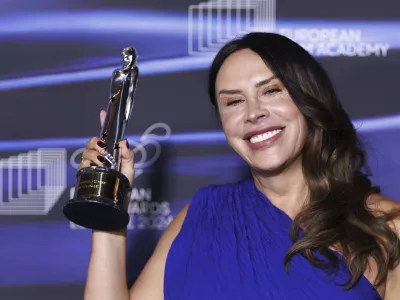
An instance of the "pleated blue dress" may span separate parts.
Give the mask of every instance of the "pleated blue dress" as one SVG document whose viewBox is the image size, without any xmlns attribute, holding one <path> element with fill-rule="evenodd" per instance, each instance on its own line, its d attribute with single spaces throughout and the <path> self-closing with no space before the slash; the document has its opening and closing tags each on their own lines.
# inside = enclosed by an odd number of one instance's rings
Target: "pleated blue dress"
<svg viewBox="0 0 400 300">
<path fill-rule="evenodd" d="M 346 291 L 342 285 L 350 278 L 346 264 L 340 255 L 334 252 L 342 263 L 335 277 L 331 272 L 317 268 L 302 256 L 296 255 L 291 261 L 289 272 L 284 269 L 284 257 L 291 245 L 289 231 L 292 221 L 289 216 L 272 204 L 256 187 L 253 179 L 248 179 L 234 184 L 214 185 L 200 189 L 193 198 L 180 232 L 172 244 L 166 261 L 164 283 L 164 300 L 171 300 L 284 300 L 288 299 L 303 300 L 381 300 L 380 295 L 364 275 L 352 289 Z"/>
</svg>

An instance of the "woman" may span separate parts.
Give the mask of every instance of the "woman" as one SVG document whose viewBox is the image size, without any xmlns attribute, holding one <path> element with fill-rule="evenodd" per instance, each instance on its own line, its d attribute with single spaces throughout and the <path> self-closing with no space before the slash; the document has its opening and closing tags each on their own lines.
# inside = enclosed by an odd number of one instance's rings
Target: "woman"
<svg viewBox="0 0 400 300">
<path fill-rule="evenodd" d="M 210 69 L 209 82 L 210 97 L 218 112 L 228 143 L 251 167 L 252 177 L 239 183 L 205 187 L 199 190 L 188 205 L 176 216 L 163 235 L 141 275 L 128 292 L 125 278 L 126 232 L 93 232 L 92 250 L 85 294 L 85 299 L 183 300 L 212 299 L 352 299 L 400 299 L 400 277 L 399 204 L 380 194 L 379 189 L 372 186 L 365 172 L 365 155 L 360 145 L 353 125 L 337 99 L 328 76 L 314 58 L 294 42 L 280 35 L 268 33 L 251 33 L 224 46 L 217 55 Z M 81 167 L 101 164 L 102 145 L 96 137 L 88 142 Z M 133 182 L 133 152 L 122 142 L 122 171 Z"/>
</svg>

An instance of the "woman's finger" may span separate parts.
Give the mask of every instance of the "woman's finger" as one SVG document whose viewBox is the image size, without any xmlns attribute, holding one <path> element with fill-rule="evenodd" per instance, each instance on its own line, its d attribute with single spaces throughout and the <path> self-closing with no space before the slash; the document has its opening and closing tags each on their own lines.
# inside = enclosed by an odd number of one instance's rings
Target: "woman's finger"
<svg viewBox="0 0 400 300">
<path fill-rule="evenodd" d="M 89 160 L 85 159 L 83 160 L 82 160 L 80 164 L 78 166 L 78 170 L 82 169 L 83 168 L 94 166 L 98 166 L 93 162 Z"/>
<path fill-rule="evenodd" d="M 89 150 L 95 150 L 101 153 L 103 152 L 106 146 L 106 145 L 103 140 L 102 140 L 98 137 L 92 137 L 86 144 L 86 149 Z"/>
<path fill-rule="evenodd" d="M 103 158 L 102 152 L 95 150 L 88 150 L 88 149 L 83 152 L 82 157 L 83 160 L 87 160 L 93 163 L 98 166 L 102 166 L 105 161 L 104 156 Z"/>
</svg>

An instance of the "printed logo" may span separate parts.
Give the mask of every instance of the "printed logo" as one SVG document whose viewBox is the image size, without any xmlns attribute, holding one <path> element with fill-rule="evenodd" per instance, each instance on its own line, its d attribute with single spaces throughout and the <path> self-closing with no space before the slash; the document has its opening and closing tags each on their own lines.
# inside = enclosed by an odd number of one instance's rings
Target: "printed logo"
<svg viewBox="0 0 400 300">
<path fill-rule="evenodd" d="M 66 150 L 57 148 L 53 149 L 47 148 L 28 152 L 6 158 L 0 160 L 0 215 L 47 215 L 50 210 L 59 199 L 65 190 L 67 185 L 66 170 Z"/>
<path fill-rule="evenodd" d="M 336 21 L 328 20 L 322 21 L 310 20 L 292 21 L 288 20 L 280 22 L 276 21 L 276 7 L 275 0 L 212 0 L 208 2 L 202 2 L 196 5 L 190 5 L 188 11 L 188 55 L 213 55 L 227 42 L 237 37 L 253 31 L 264 32 L 274 32 L 285 36 L 297 42 L 311 54 L 315 56 L 357 56 L 361 57 L 370 56 L 386 56 L 390 48 L 389 35 L 384 35 L 372 24 L 364 22 L 348 22 L 341 20 Z"/>
<path fill-rule="evenodd" d="M 189 5 L 188 39 L 189 55 L 213 53 L 221 47 L 225 43 L 232 39 L 233 37 L 247 33 L 251 31 L 274 31 L 275 27 L 275 0 L 214 0 L 207 2 L 203 2 L 197 5 Z"/>
</svg>

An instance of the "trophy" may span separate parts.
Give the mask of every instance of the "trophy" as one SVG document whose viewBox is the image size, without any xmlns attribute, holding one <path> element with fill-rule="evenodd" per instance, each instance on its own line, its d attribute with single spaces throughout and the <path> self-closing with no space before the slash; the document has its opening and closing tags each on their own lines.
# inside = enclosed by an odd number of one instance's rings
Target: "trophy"
<svg viewBox="0 0 400 300">
<path fill-rule="evenodd" d="M 112 74 L 108 107 L 106 116 L 99 136 L 106 145 L 103 155 L 105 159 L 103 166 L 93 166 L 80 169 L 77 173 L 76 178 L 76 186 L 73 198 L 66 203 L 63 208 L 63 212 L 66 218 L 76 224 L 86 228 L 108 231 L 121 229 L 126 227 L 129 222 L 129 215 L 123 206 L 124 200 L 129 192 L 130 184 L 126 176 L 120 173 L 120 160 L 119 143 L 124 137 L 126 126 L 131 114 L 134 102 L 134 96 L 136 89 L 139 71 L 136 64 L 137 54 L 136 49 L 129 47 L 122 50 L 123 60 L 123 68 L 114 70 Z"/>
</svg>

